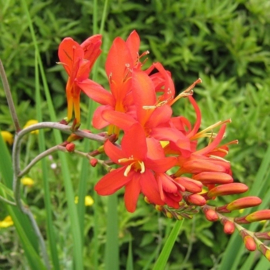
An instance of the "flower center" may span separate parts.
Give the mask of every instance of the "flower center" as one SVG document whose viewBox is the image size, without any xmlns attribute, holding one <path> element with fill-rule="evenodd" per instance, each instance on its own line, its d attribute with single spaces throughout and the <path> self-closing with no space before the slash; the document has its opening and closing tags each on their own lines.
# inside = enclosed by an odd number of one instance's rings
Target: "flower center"
<svg viewBox="0 0 270 270">
<path fill-rule="evenodd" d="M 126 176 L 127 177 L 129 172 L 133 169 L 134 170 L 137 172 L 139 171 L 142 175 L 145 171 L 145 166 L 143 161 L 137 160 L 132 156 L 128 158 L 123 158 L 118 160 L 119 163 L 129 163 L 124 172 L 124 176 Z"/>
</svg>

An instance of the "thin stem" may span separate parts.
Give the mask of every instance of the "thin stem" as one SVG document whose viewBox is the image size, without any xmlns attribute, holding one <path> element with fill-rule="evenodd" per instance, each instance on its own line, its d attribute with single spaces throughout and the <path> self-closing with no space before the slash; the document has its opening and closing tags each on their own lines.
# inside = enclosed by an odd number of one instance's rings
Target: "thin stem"
<svg viewBox="0 0 270 270">
<path fill-rule="evenodd" d="M 16 132 L 18 132 L 20 131 L 20 127 L 14 104 L 10 89 L 6 74 L 4 67 L 0 58 L 0 75 L 2 80 L 3 86 L 6 96 L 7 101 L 12 119 L 15 127 Z"/>
<path fill-rule="evenodd" d="M 5 198 L 1 196 L 0 197 L 0 201 L 2 201 L 9 204 L 13 206 L 16 206 L 16 203 L 8 200 Z"/>
<path fill-rule="evenodd" d="M 43 158 L 49 155 L 58 150 L 58 145 L 56 146 L 54 146 L 48 149 L 37 156 L 19 173 L 18 178 L 20 178 L 24 175 L 39 161 Z"/>
</svg>

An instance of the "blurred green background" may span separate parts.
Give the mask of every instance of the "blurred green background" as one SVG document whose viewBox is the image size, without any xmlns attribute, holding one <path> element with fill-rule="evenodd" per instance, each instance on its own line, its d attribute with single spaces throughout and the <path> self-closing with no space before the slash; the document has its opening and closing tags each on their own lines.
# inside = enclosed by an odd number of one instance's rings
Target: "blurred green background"
<svg viewBox="0 0 270 270">
<path fill-rule="evenodd" d="M 108 7 L 103 36 L 102 54 L 98 63 L 98 82 L 107 87 L 108 85 L 104 67 L 107 53 L 114 38 L 118 36 L 126 39 L 132 30 L 136 29 L 141 38 L 141 51 L 150 50 L 149 59 L 146 66 L 155 61 L 161 62 L 171 72 L 178 92 L 183 90 L 200 76 L 204 82 L 195 88 L 195 97 L 202 111 L 202 129 L 220 120 L 231 118 L 233 122 L 228 125 L 225 141 L 239 139 L 239 144 L 231 146 L 228 158 L 231 162 L 235 180 L 252 185 L 270 139 L 270 1 L 266 0 L 178 0 L 158 0 L 146 1 L 110 0 Z M 64 37 L 69 36 L 80 42 L 93 34 L 93 1 L 81 0 L 65 1 L 27 0 L 52 97 L 59 120 L 66 116 L 66 101 L 65 92 L 66 74 L 61 66 L 56 65 L 58 45 Z M 26 17 L 18 0 L 0 0 L 0 57 L 5 67 L 16 107 L 22 126 L 30 119 L 36 119 L 34 92 L 35 92 L 35 52 Z M 155 212 L 141 200 L 137 211 L 132 215 L 126 212 L 122 200 L 119 206 L 119 223 L 120 265 L 125 270 L 128 246 L 132 242 L 134 269 L 142 269 L 149 263 L 149 269 L 162 244 L 162 239 L 167 235 L 174 221 L 169 220 Z M 205 221 L 204 216 L 198 216 L 192 220 L 184 222 L 179 239 L 171 255 L 168 269 L 217 269 L 228 239 L 222 232 L 222 226 Z M 16 243 L 16 234 L 12 230 L 0 231 L 1 262 L 8 269 L 18 267 L 23 260 L 20 248 Z M 56 227 L 62 228 L 65 218 L 65 201 L 62 182 L 58 178 L 57 170 L 61 170 L 61 165 L 55 170 L 51 169 L 54 208 L 57 218 Z M 36 185 L 30 190 L 25 190 L 29 202 L 42 227 L 43 214 L 40 210 L 43 206 L 39 168 L 37 165 L 29 175 L 36 180 Z M 2 85 L 0 85 L 0 129 L 14 132 Z M 184 99 L 174 105 L 174 113 L 195 120 L 195 114 L 191 106 Z M 102 216 L 107 209 L 101 202 L 99 261 L 102 269 L 102 256 L 104 248 L 106 225 Z M 73 244 L 64 228 L 59 236 L 59 247 L 67 247 L 63 251 L 63 260 L 67 259 Z M 87 210 L 85 234 L 86 242 L 91 242 L 93 223 L 90 209 Z M 75 187 L 77 174 L 80 169 L 77 157 L 69 157 Z M 105 1 L 101 0 L 98 4 L 98 22 L 100 26 Z M 47 105 L 44 101 L 41 107 L 44 119 L 50 120 Z M 30 158 L 37 154 L 36 141 L 32 141 Z M 82 107 L 82 124 L 87 118 L 87 109 L 86 103 Z M 85 259 L 86 269 L 92 269 L 92 261 Z M 85 248 L 85 258 L 91 257 L 92 250 Z M 93 195 L 93 182 L 89 187 L 89 194 Z M 53 141 L 47 140 L 47 146 L 55 145 Z M 107 198 L 101 198 L 102 203 Z M 60 163 L 56 160 L 51 162 Z"/>
</svg>

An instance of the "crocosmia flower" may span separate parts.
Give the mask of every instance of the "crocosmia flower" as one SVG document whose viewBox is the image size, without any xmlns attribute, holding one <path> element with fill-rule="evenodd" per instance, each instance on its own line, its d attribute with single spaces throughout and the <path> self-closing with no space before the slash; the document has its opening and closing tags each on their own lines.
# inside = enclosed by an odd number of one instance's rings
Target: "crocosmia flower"
<svg viewBox="0 0 270 270">
<path fill-rule="evenodd" d="M 87 94 L 95 88 L 98 88 L 99 85 L 88 78 L 92 67 L 101 52 L 100 45 L 101 47 L 101 35 L 96 35 L 91 37 L 90 37 L 80 45 L 75 41 L 71 38 L 67 37 L 60 43 L 58 51 L 58 55 L 61 63 L 69 76 L 66 87 L 66 93 L 67 97 L 68 109 L 67 119 L 69 122 L 72 118 L 73 110 L 75 113 L 75 118 L 77 123 L 80 124 L 80 94 L 81 90 Z M 81 84 L 87 85 L 82 90 Z"/>
<path fill-rule="evenodd" d="M 151 139 L 146 139 L 145 134 L 142 128 L 139 124 L 134 124 L 130 129 L 126 131 L 123 137 L 120 148 L 108 141 L 105 144 L 104 148 L 105 152 L 113 162 L 121 166 L 120 168 L 113 170 L 102 178 L 95 187 L 98 194 L 103 195 L 108 195 L 112 194 L 125 185 L 125 193 L 124 197 L 127 210 L 131 213 L 135 211 L 139 194 L 142 193 L 147 197 L 150 202 L 160 205 L 164 204 L 160 196 L 159 188 L 155 178 L 154 173 L 163 173 L 174 166 L 176 159 L 173 157 L 165 157 L 161 146 L 158 142 Z"/>
</svg>

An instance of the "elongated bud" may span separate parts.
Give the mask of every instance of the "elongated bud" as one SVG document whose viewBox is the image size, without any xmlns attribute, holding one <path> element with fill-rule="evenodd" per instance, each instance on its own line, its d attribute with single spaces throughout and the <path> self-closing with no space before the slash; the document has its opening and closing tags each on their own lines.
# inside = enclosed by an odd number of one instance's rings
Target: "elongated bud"
<svg viewBox="0 0 270 270">
<path fill-rule="evenodd" d="M 270 240 L 270 232 L 256 232 L 254 233 L 255 237 L 256 237 L 260 239 L 266 240 Z"/>
<path fill-rule="evenodd" d="M 210 172 L 225 172 L 225 168 L 222 166 L 214 164 L 210 161 L 201 159 L 196 159 L 194 158 L 184 163 L 182 168 L 180 170 L 184 172 L 192 173 L 193 174 L 197 174 L 205 171 Z M 177 176 L 177 173 L 176 174 Z"/>
<path fill-rule="evenodd" d="M 206 204 L 206 201 L 204 197 L 198 194 L 193 194 L 189 195 L 184 197 L 184 198 L 188 203 L 200 206 L 202 206 Z"/>
<path fill-rule="evenodd" d="M 241 230 L 240 233 L 243 239 L 245 246 L 249 251 L 253 251 L 256 250 L 256 245 L 255 240 L 251 236 L 247 234 L 245 230 Z"/>
<path fill-rule="evenodd" d="M 90 165 L 93 167 L 95 167 L 97 165 L 98 161 L 96 158 L 92 158 L 90 161 Z"/>
<path fill-rule="evenodd" d="M 212 209 L 203 208 L 205 209 L 203 210 L 205 215 L 206 219 L 212 222 L 217 221 L 219 218 L 218 214 Z"/>
<path fill-rule="evenodd" d="M 203 187 L 202 183 L 196 180 L 190 179 L 192 178 L 184 177 L 177 177 L 179 178 L 175 178 L 175 181 L 180 184 L 188 191 L 192 193 L 200 193 L 202 191 L 202 187 Z"/>
<path fill-rule="evenodd" d="M 247 191 L 248 189 L 248 188 L 245 184 L 239 183 L 228 183 L 230 184 L 220 185 L 216 187 L 215 187 L 208 192 L 207 195 L 210 198 L 218 196 L 222 196 L 226 195 L 242 193 Z"/>
<path fill-rule="evenodd" d="M 201 182 L 204 184 L 227 184 L 233 182 L 233 180 L 232 176 L 226 173 L 218 172 L 203 172 L 192 176 L 192 178 Z"/>
<path fill-rule="evenodd" d="M 267 210 L 260 210 L 248 215 L 246 218 L 246 219 L 248 222 L 252 222 L 264 220 L 269 220 L 270 218 L 270 210 L 266 209 Z"/>
<path fill-rule="evenodd" d="M 68 145 L 67 143 L 65 147 L 68 152 L 73 152 L 75 148 L 75 144 L 73 143 L 68 143 Z"/>
<path fill-rule="evenodd" d="M 166 211 L 166 213 L 165 213 L 167 217 L 171 219 L 172 217 L 173 219 L 173 214 L 170 212 Z"/>
<path fill-rule="evenodd" d="M 144 200 L 147 204 L 151 204 L 151 203 L 145 195 Z"/>
<path fill-rule="evenodd" d="M 270 260 L 270 252 L 269 248 L 262 244 L 260 244 L 259 247 L 259 249 L 262 253 L 268 260 L 269 262 Z"/>
<path fill-rule="evenodd" d="M 241 198 L 234 201 L 228 204 L 226 207 L 227 210 L 232 211 L 246 208 L 251 207 L 257 206 L 257 205 L 261 204 L 262 200 L 258 197 L 254 196 L 249 196 L 247 197 Z"/>
</svg>

